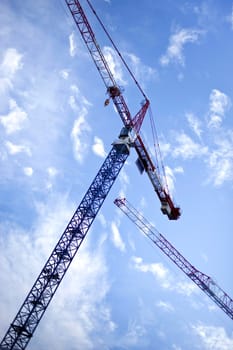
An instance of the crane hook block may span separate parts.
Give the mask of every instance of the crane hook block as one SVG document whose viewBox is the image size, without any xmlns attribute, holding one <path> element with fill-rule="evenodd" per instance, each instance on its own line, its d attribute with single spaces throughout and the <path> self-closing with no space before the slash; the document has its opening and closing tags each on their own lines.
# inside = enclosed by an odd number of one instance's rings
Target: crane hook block
<svg viewBox="0 0 233 350">
<path fill-rule="evenodd" d="M 104 103 L 104 106 L 108 106 L 110 102 L 110 99 L 106 99 Z"/>
</svg>

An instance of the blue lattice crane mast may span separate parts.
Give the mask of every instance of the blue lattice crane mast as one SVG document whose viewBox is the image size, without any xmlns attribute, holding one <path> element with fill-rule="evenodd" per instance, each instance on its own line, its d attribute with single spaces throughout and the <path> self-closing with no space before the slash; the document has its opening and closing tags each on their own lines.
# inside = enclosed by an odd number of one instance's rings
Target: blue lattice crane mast
<svg viewBox="0 0 233 350">
<path fill-rule="evenodd" d="M 118 140 L 115 141 L 111 150 L 99 171 L 69 223 L 42 270 L 16 316 L 5 335 L 0 345 L 0 350 L 21 350 L 25 349 L 41 319 L 62 280 L 96 216 L 129 154 L 130 145 L 130 138 L 123 133 L 121 133 Z"/>
<path fill-rule="evenodd" d="M 207 275 L 200 271 L 189 262 L 168 240 L 151 225 L 141 213 L 137 210 L 124 198 L 117 198 L 114 202 L 122 211 L 163 253 L 174 263 L 178 266 L 181 271 L 185 273 L 188 278 L 190 279 L 206 294 L 233 320 L 233 302 L 232 298 L 217 285 L 211 277 Z"/>
<path fill-rule="evenodd" d="M 167 215 L 169 219 L 176 220 L 180 215 L 180 209 L 174 205 L 169 193 L 165 190 L 157 173 L 155 167 L 139 133 L 142 122 L 149 106 L 149 101 L 143 92 L 145 102 L 134 118 L 132 118 L 121 91 L 116 82 L 95 38 L 94 34 L 79 2 L 65 0 L 68 7 L 77 25 L 105 85 L 109 97 L 113 102 L 122 120 L 124 126 L 117 140 L 113 142 L 113 147 L 93 181 L 58 242 L 10 326 L 0 344 L 0 350 L 24 350 L 27 346 L 56 291 L 76 254 L 113 184 L 116 179 L 130 152 L 130 146 L 135 148 L 142 166 L 149 176 L 154 188 L 160 198 L 163 213 Z"/>
</svg>

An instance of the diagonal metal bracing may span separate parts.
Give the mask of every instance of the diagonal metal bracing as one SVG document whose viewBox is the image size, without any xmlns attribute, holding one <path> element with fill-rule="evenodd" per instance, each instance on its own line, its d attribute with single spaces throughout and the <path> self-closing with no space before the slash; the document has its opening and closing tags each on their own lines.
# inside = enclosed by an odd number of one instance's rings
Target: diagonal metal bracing
<svg viewBox="0 0 233 350">
<path fill-rule="evenodd" d="M 105 199 L 129 154 L 128 147 L 124 144 L 116 144 L 113 147 L 96 176 L 67 226 L 65 230 L 50 256 L 33 286 L 8 330 L 0 345 L 0 350 L 21 350 L 25 349 L 41 319 L 71 263 L 85 237 Z"/>
<path fill-rule="evenodd" d="M 211 277 L 203 273 L 194 267 L 172 244 L 160 233 L 141 215 L 125 198 L 117 198 L 114 202 L 145 235 L 166 255 L 174 263 L 206 294 L 233 320 L 233 299 L 216 284 Z"/>
</svg>

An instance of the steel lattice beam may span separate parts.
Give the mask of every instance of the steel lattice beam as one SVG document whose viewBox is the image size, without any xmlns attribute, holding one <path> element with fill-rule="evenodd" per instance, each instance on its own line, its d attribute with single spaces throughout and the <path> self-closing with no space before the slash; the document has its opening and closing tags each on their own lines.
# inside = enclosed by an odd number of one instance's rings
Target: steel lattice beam
<svg viewBox="0 0 233 350">
<path fill-rule="evenodd" d="M 233 320 L 233 300 L 214 282 L 212 278 L 198 270 L 185 258 L 182 255 L 171 243 L 148 222 L 126 199 L 121 199 L 117 198 L 114 202 L 129 218 L 133 222 L 134 222 L 143 233 L 158 247 L 168 256 L 170 260 L 174 262 L 180 269 L 182 271 L 206 294 Z"/>
<path fill-rule="evenodd" d="M 109 90 L 110 87 L 117 87 L 117 84 L 105 58 L 97 42 L 93 31 L 81 6 L 78 0 L 65 0 L 68 7 L 70 11 L 76 25 L 79 31 L 94 62 L 107 90 L 112 98 L 116 108 L 125 126 L 128 127 L 133 125 L 131 115 L 126 103 L 122 95 L 120 94 L 117 96 L 112 94 Z M 120 91 L 120 89 L 117 90 Z"/>
<path fill-rule="evenodd" d="M 25 349 L 34 332 L 63 278 L 73 259 L 85 237 L 105 199 L 114 182 L 129 154 L 129 149 L 126 144 L 116 143 L 110 152 L 99 171 L 69 223 L 42 270 L 8 330 L 0 345 L 0 349 L 11 350 L 21 350 Z"/>
<path fill-rule="evenodd" d="M 134 146 L 135 148 L 141 163 L 149 178 L 158 196 L 162 206 L 161 207 L 163 214 L 167 215 L 170 220 L 176 220 L 181 216 L 180 208 L 175 205 L 170 195 L 164 187 L 162 182 L 157 172 L 158 164 L 156 168 L 143 142 L 141 137 L 138 133 L 143 119 L 141 117 L 133 119 L 119 87 L 116 82 L 107 62 L 96 39 L 93 31 L 79 1 L 77 0 L 65 0 L 76 25 L 99 73 L 107 90 L 109 96 L 112 100 L 124 125 L 128 128 L 135 128 L 137 136 Z M 141 113 L 145 115 L 145 113 L 149 106 L 149 101 L 146 97 L 144 107 L 145 112 Z M 90 3 L 90 1 L 87 1 L 96 17 L 99 18 Z M 117 51 L 120 56 L 121 57 L 119 51 Z M 144 92 L 143 95 L 145 97 Z"/>
</svg>

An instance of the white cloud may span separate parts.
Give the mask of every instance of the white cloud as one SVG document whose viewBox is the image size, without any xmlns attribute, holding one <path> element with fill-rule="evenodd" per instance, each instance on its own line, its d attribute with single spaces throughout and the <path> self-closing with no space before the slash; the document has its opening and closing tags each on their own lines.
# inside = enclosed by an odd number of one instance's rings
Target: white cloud
<svg viewBox="0 0 233 350">
<path fill-rule="evenodd" d="M 161 154 L 164 156 L 162 157 L 166 157 L 171 151 L 171 144 L 167 142 L 163 139 L 161 137 L 159 144 L 161 152 Z"/>
<path fill-rule="evenodd" d="M 77 45 L 76 46 L 75 35 L 73 31 L 69 36 L 69 52 L 71 57 L 74 57 L 76 53 Z"/>
<path fill-rule="evenodd" d="M 47 172 L 50 177 L 54 177 L 58 174 L 58 170 L 54 167 L 50 166 L 52 167 L 48 167 L 47 170 Z"/>
<path fill-rule="evenodd" d="M 208 126 L 211 132 L 211 135 L 213 139 L 214 145 L 210 150 L 207 157 L 206 162 L 210 170 L 210 176 L 209 180 L 213 182 L 215 186 L 220 186 L 226 181 L 231 181 L 233 178 L 233 131 L 229 129 L 225 130 L 222 124 L 222 122 L 226 112 L 231 108 L 231 101 L 229 97 L 224 93 L 217 89 L 213 89 L 210 94 L 209 101 L 209 113 Z"/>
<path fill-rule="evenodd" d="M 139 345 L 140 343 L 141 338 L 143 339 L 147 331 L 146 330 L 145 326 L 141 324 L 135 320 L 129 320 L 127 332 L 122 338 L 119 343 L 120 347 L 124 349 L 128 349 Z"/>
<path fill-rule="evenodd" d="M 53 185 L 53 182 L 58 173 L 58 170 L 54 167 L 51 166 L 46 169 L 48 175 L 48 179 L 46 181 L 46 189 L 48 190 L 52 189 Z"/>
<path fill-rule="evenodd" d="M 179 166 L 174 168 L 174 173 L 179 173 L 180 174 L 184 173 L 184 170 L 182 166 Z"/>
<path fill-rule="evenodd" d="M 175 344 L 172 344 L 172 349 L 175 350 L 181 350 L 183 349 L 179 346 Z"/>
<path fill-rule="evenodd" d="M 218 308 L 219 307 L 215 304 L 211 304 L 213 305 L 208 305 L 208 310 L 211 311 L 216 311 Z"/>
<path fill-rule="evenodd" d="M 175 185 L 174 186 L 175 178 L 174 172 L 169 166 L 165 166 L 166 182 L 168 188 L 170 193 L 172 194 L 174 193 Z"/>
<path fill-rule="evenodd" d="M 230 100 L 228 96 L 219 90 L 215 89 L 213 89 L 210 95 L 210 112 L 217 114 L 224 115 L 225 111 L 230 107 Z"/>
<path fill-rule="evenodd" d="M 160 279 L 164 279 L 167 275 L 168 274 L 168 270 L 164 267 L 162 263 L 155 263 L 148 265 L 144 264 L 140 266 L 140 269 L 144 272 L 150 272 L 156 276 L 156 277 Z"/>
<path fill-rule="evenodd" d="M 177 277 L 172 276 L 172 275 L 168 269 L 161 263 L 144 263 L 142 258 L 140 257 L 134 257 L 136 256 L 132 257 L 132 261 L 135 269 L 145 273 L 152 273 L 161 286 L 162 287 L 168 290 L 175 291 L 180 294 L 187 296 L 189 296 L 194 293 L 199 292 L 198 287 L 191 281 L 189 281 L 177 280 Z"/>
<path fill-rule="evenodd" d="M 69 71 L 65 69 L 64 69 L 59 72 L 59 73 L 62 78 L 66 80 L 68 79 L 69 75 Z"/>
<path fill-rule="evenodd" d="M 22 58 L 23 56 L 14 48 L 8 48 L 5 52 L 3 58 L 3 59 L 0 65 L 0 91 L 5 91 L 5 90 L 13 87 L 13 80 L 14 76 L 18 70 L 22 68 L 23 64 L 22 62 Z"/>
<path fill-rule="evenodd" d="M 210 167 L 214 169 L 215 173 L 210 176 L 213 178 L 214 182 L 215 185 L 218 186 L 222 185 L 226 180 L 231 179 L 232 179 L 232 160 L 228 159 L 221 159 L 217 153 L 218 152 L 213 152 L 210 157 L 209 162 L 210 160 Z M 220 162 L 217 161 L 219 160 Z"/>
<path fill-rule="evenodd" d="M 69 95 L 69 101 L 68 102 L 70 106 L 73 110 L 77 110 L 78 108 L 77 104 L 76 103 L 75 98 L 72 94 L 70 97 Z"/>
<path fill-rule="evenodd" d="M 173 138 L 177 142 L 172 146 L 166 142 L 165 147 L 165 153 L 170 153 L 174 157 L 180 157 L 186 160 L 188 159 L 201 158 L 207 166 L 210 174 L 206 182 L 211 182 L 216 186 L 220 186 L 227 181 L 232 181 L 233 177 L 233 132 L 230 128 L 226 130 L 222 124 L 223 119 L 226 113 L 231 107 L 231 100 L 226 94 L 217 89 L 213 89 L 210 94 L 209 101 L 208 119 L 207 119 L 205 124 L 198 119 L 193 113 L 187 113 L 186 118 L 190 126 L 196 135 L 199 137 L 200 141 L 196 142 L 187 134 L 183 131 L 180 133 L 174 133 Z M 174 169 L 167 169 L 169 188 L 173 189 L 174 175 L 177 171 Z M 204 131 L 207 131 L 204 136 L 206 136 L 201 138 Z M 183 172 L 183 168 L 179 171 L 179 167 L 177 172 Z M 208 127 L 204 129 L 204 125 Z M 163 143 L 161 145 L 163 148 Z"/>
<path fill-rule="evenodd" d="M 125 170 L 126 169 L 122 169 L 120 175 L 119 174 L 120 180 L 120 181 L 123 187 L 127 187 L 125 186 L 128 185 L 130 181 L 129 182 L 129 178 Z"/>
<path fill-rule="evenodd" d="M 202 325 L 195 325 L 191 327 L 196 335 L 197 334 L 200 338 L 204 347 L 204 349 L 209 350 L 232 350 L 233 346 L 233 338 L 228 336 L 224 328 L 222 327 L 218 327 Z"/>
<path fill-rule="evenodd" d="M 133 72 L 135 77 L 140 83 L 140 84 L 144 82 L 142 81 L 147 81 L 153 79 L 157 76 L 157 73 L 155 69 L 149 66 L 143 64 L 143 63 L 139 57 L 132 53 L 125 53 L 124 55 L 130 63 L 129 66 L 132 67 L 132 72 Z"/>
<path fill-rule="evenodd" d="M 103 228 L 106 228 L 107 226 L 107 221 L 105 217 L 102 213 L 103 212 L 100 212 L 97 217 L 97 220 L 99 220 Z"/>
<path fill-rule="evenodd" d="M 182 28 L 184 29 L 177 29 L 174 34 L 172 34 L 169 40 L 169 45 L 167 49 L 166 54 L 164 55 L 160 58 L 160 62 L 163 66 L 167 65 L 171 62 L 175 62 L 181 64 L 183 66 L 185 61 L 183 52 L 184 48 L 184 46 L 188 43 L 194 43 L 199 41 L 199 38 L 202 33 L 204 33 L 200 30 L 194 29 L 188 29 Z"/>
<path fill-rule="evenodd" d="M 127 174 L 125 169 L 127 168 L 125 167 L 124 166 L 120 173 L 118 178 L 120 182 L 121 187 L 119 191 L 117 196 L 121 198 L 127 197 L 126 196 L 127 189 L 129 182 L 130 184 L 129 178 Z M 126 163 L 127 165 L 127 160 Z"/>
<path fill-rule="evenodd" d="M 210 116 L 209 119 L 208 126 L 211 127 L 217 128 L 221 126 L 222 120 L 226 111 L 231 107 L 231 101 L 229 97 L 225 94 L 219 90 L 215 89 L 214 88 L 211 92 L 209 99 L 210 99 L 209 106 L 209 112 Z"/>
<path fill-rule="evenodd" d="M 126 85 L 126 82 L 123 77 L 123 73 L 122 69 L 121 62 L 117 54 L 111 47 L 106 46 L 104 47 L 103 48 L 103 53 L 105 58 L 114 77 L 117 82 L 121 85 Z"/>
<path fill-rule="evenodd" d="M 106 157 L 106 152 L 104 148 L 104 145 L 103 140 L 95 136 L 94 139 L 94 144 L 92 145 L 92 149 L 95 154 L 103 158 Z"/>
<path fill-rule="evenodd" d="M 86 120 L 87 111 L 85 107 L 83 109 L 76 120 L 75 119 L 74 124 L 71 133 L 71 137 L 73 144 L 73 150 L 75 158 L 80 162 L 82 162 L 87 151 L 88 147 L 88 143 L 86 139 L 91 129 L 89 125 Z"/>
<path fill-rule="evenodd" d="M 31 176 L 33 175 L 33 169 L 30 167 L 24 167 L 23 170 L 25 175 L 30 177 Z"/>
<path fill-rule="evenodd" d="M 186 117 L 191 128 L 194 132 L 200 139 L 202 131 L 201 127 L 201 123 L 199 119 L 192 113 L 188 113 L 187 112 Z"/>
<path fill-rule="evenodd" d="M 11 134 L 16 132 L 22 129 L 28 117 L 27 118 L 27 113 L 17 105 L 16 101 L 12 99 L 10 99 L 9 104 L 9 108 L 10 110 L 8 114 L 0 116 L 0 122 L 3 126 L 4 127 L 7 134 Z"/>
<path fill-rule="evenodd" d="M 196 284 L 192 281 L 184 281 L 180 282 L 179 280 L 174 286 L 174 290 L 176 290 L 179 294 L 183 294 L 184 295 L 189 296 L 194 293 L 199 292 L 199 290 Z"/>
<path fill-rule="evenodd" d="M 11 77 L 12 76 L 16 73 L 16 71 L 22 68 L 22 58 L 23 56 L 14 48 L 10 48 L 8 49 L 7 49 L 4 55 L 3 60 L 1 64 L 1 71 L 5 72 L 6 74 L 7 75 Z"/>
<path fill-rule="evenodd" d="M 203 146 L 200 144 L 193 141 L 188 135 L 183 132 L 181 134 L 177 134 L 176 136 L 176 140 L 178 145 L 174 147 L 173 156 L 176 157 L 181 157 L 184 159 L 191 159 L 193 158 L 202 156 L 208 153 L 208 148 L 207 146 Z"/>
<path fill-rule="evenodd" d="M 211 127 L 214 128 L 219 128 L 221 126 L 222 122 L 222 117 L 218 115 L 214 114 L 211 114 L 210 117 L 208 125 L 211 129 Z"/>
<path fill-rule="evenodd" d="M 9 154 L 14 155 L 18 154 L 19 153 L 25 153 L 29 156 L 31 156 L 31 151 L 29 147 L 25 145 L 23 145 L 15 144 L 9 141 L 6 141 L 5 144 Z"/>
<path fill-rule="evenodd" d="M 153 79 L 157 76 L 157 71 L 153 68 L 144 64 L 143 63 L 140 58 L 133 53 L 125 52 L 124 51 L 123 56 L 129 61 L 129 65 L 136 79 L 141 83 Z M 103 53 L 111 71 L 114 77 L 119 84 L 124 86 L 127 85 L 127 81 L 125 80 L 122 68 L 123 66 L 118 54 L 110 47 L 107 46 L 103 47 Z"/>
<path fill-rule="evenodd" d="M 111 237 L 114 244 L 116 248 L 117 248 L 121 251 L 124 252 L 125 250 L 125 244 L 121 237 L 119 230 L 116 223 L 114 222 L 112 222 L 111 225 L 112 236 Z"/>
<path fill-rule="evenodd" d="M 223 133 L 223 135 L 216 138 L 215 143 L 215 149 L 211 150 L 211 151 L 207 160 L 207 163 L 211 171 L 211 175 L 210 179 L 213 181 L 216 186 L 222 185 L 225 181 L 233 179 L 233 132 L 230 131 Z"/>
<path fill-rule="evenodd" d="M 174 308 L 171 304 L 171 303 L 163 301 L 160 301 L 156 303 L 156 306 L 163 309 L 164 311 L 169 312 L 173 312 L 174 310 Z"/>
<path fill-rule="evenodd" d="M 134 266 L 136 269 L 146 273 L 148 272 L 152 273 L 161 284 L 163 286 L 166 288 L 169 284 L 168 277 L 169 279 L 169 272 L 164 266 L 162 263 L 153 263 L 149 264 L 143 263 L 143 261 L 141 257 L 134 257 L 136 256 L 132 257 L 132 261 L 134 264 Z"/>
<path fill-rule="evenodd" d="M 89 107 L 93 105 L 87 100 L 85 96 L 82 95 L 77 85 L 74 84 L 70 86 L 70 87 L 72 94 L 69 98 L 69 100 L 68 102 L 73 111 L 80 111 L 81 108 L 82 110 L 82 106 Z"/>
<path fill-rule="evenodd" d="M 74 93 L 69 99 L 70 106 L 75 113 L 78 113 L 78 117 L 74 122 L 71 133 L 71 137 L 73 144 L 73 150 L 75 158 L 80 162 L 82 162 L 85 156 L 89 146 L 89 136 L 91 129 L 87 121 L 88 108 L 91 104 L 81 93 L 79 89 L 76 85 L 72 85 L 70 90 Z"/>
</svg>

